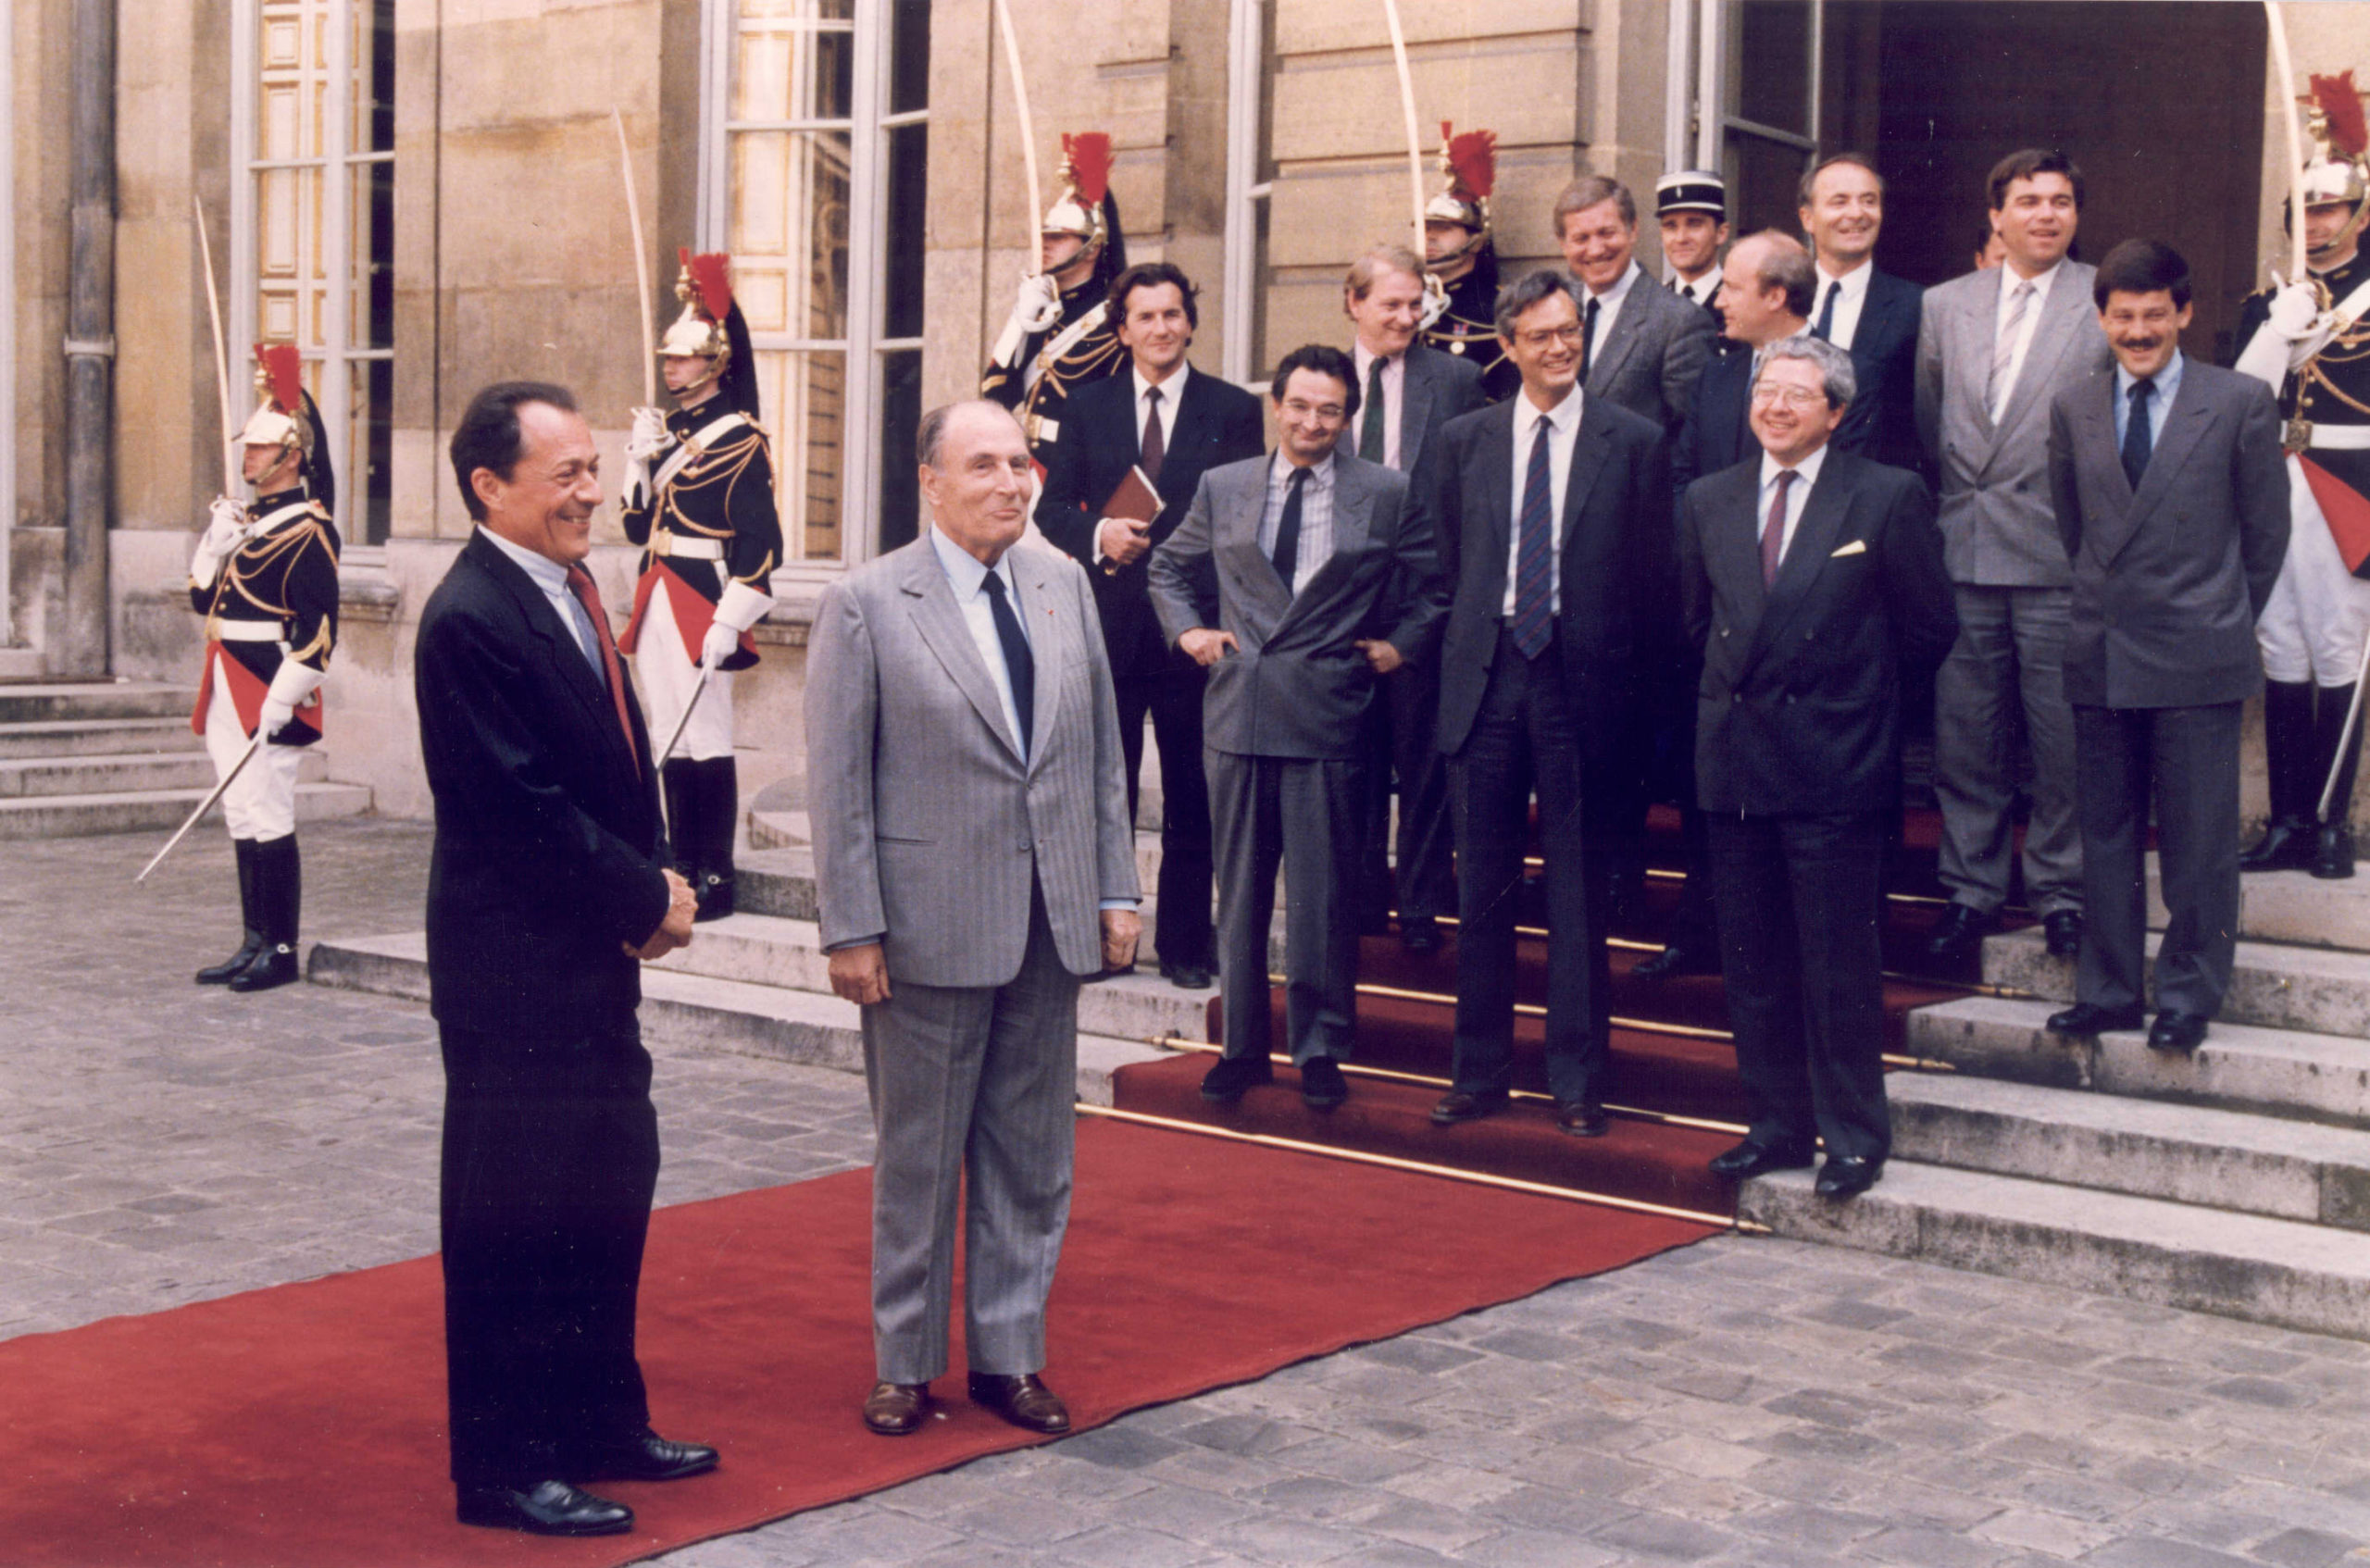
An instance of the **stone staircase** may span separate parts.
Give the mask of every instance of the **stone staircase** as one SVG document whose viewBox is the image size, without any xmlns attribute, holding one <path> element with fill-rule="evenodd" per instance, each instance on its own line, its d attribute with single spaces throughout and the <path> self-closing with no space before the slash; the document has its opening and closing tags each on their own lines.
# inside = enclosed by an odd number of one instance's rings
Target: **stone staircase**
<svg viewBox="0 0 2370 1568">
<path fill-rule="evenodd" d="M 0 840 L 174 828 L 212 788 L 216 779 L 200 739 L 189 728 L 190 691 L 176 684 L 127 681 L 72 682 L 30 680 L 0 685 Z M 327 781 L 327 758 L 316 749 L 305 756 L 299 772 L 298 817 L 305 821 L 357 815 L 370 808 L 368 789 Z"/>
<path fill-rule="evenodd" d="M 2139 1030 L 2076 1039 L 2049 1033 L 2044 1020 L 2073 999 L 2072 964 L 2048 957 L 2037 931 L 2014 932 L 1987 940 L 1983 974 L 1993 993 L 1945 1002 L 1910 1015 L 1908 1049 L 1942 1070 L 1891 1075 L 1895 1154 L 1877 1188 L 1846 1205 L 1817 1201 L 1806 1174 L 1758 1179 L 1742 1189 L 1739 1214 L 1788 1235 L 2318 1332 L 2370 1338 L 2370 882 L 2319 882 L 2295 872 L 2246 878 L 2237 974 L 2221 1018 L 2192 1059 L 2150 1052 Z"/>
</svg>

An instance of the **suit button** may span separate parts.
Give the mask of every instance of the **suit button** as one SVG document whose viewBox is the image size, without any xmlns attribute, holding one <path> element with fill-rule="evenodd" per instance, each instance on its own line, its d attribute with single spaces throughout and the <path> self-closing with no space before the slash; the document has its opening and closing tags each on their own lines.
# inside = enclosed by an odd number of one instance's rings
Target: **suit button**
<svg viewBox="0 0 2370 1568">
<path fill-rule="evenodd" d="M 1793 704 L 1796 701 L 1796 695 L 1789 691 L 1784 698 L 1785 703 L 1789 705 Z"/>
<path fill-rule="evenodd" d="M 1031 852 L 1033 849 L 1032 841 L 1023 838 L 1017 844 L 1017 852 L 1024 853 Z"/>
<path fill-rule="evenodd" d="M 1742 693 L 1732 693 L 1732 703 L 1740 704 L 1743 699 Z"/>
</svg>

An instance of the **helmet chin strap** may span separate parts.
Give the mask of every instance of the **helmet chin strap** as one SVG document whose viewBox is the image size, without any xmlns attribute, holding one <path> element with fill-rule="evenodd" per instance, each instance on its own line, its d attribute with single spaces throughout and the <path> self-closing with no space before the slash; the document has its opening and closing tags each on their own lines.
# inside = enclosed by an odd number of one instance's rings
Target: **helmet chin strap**
<svg viewBox="0 0 2370 1568">
<path fill-rule="evenodd" d="M 716 386 L 729 360 L 729 352 L 704 356 L 708 367 L 705 375 L 681 388 L 673 390 L 671 394 L 680 402 L 700 392 L 701 388 L 712 388 Z"/>
</svg>

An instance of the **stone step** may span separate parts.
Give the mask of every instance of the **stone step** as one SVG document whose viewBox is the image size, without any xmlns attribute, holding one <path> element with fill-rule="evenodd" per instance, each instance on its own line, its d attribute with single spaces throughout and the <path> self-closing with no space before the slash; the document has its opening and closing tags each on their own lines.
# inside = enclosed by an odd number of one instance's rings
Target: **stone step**
<svg viewBox="0 0 2370 1568">
<path fill-rule="evenodd" d="M 2306 1125 L 2230 1111 L 1937 1073 L 1904 1073 L 1888 1078 L 1896 1157 L 1909 1160 L 2357 1230 L 2370 1230 L 2370 1130 Z"/>
<path fill-rule="evenodd" d="M 2302 871 L 2252 874 L 2241 877 L 2240 937 L 2252 940 L 2370 952 L 2370 875 L 2339 880 L 2320 880 Z M 2152 930 L 2162 930 L 2167 917 L 2162 903 L 2157 857 L 2148 858 L 2149 921 Z"/>
<path fill-rule="evenodd" d="M 212 784 L 203 788 L 0 799 L 0 840 L 73 837 L 131 831 L 171 831 L 204 799 Z M 295 813 L 300 823 L 364 815 L 370 809 L 371 794 L 368 786 L 318 782 L 298 784 Z M 207 819 L 218 822 L 218 807 Z"/>
<path fill-rule="evenodd" d="M 204 751 L 204 740 L 191 729 L 186 714 L 166 717 L 143 717 L 87 720 L 52 720 L 0 724 L 0 759 L 70 757 Z"/>
<path fill-rule="evenodd" d="M 39 682 L 45 674 L 44 656 L 39 650 L 9 646 L 0 648 L 0 683 L 15 684 Z"/>
<path fill-rule="evenodd" d="M 89 682 L 28 682 L 0 684 L 0 724 L 62 720 L 177 716 L 187 719 L 193 705 L 193 686 L 156 682 L 96 681 Z"/>
<path fill-rule="evenodd" d="M 2233 979 L 2220 1015 L 2230 1022 L 2370 1039 L 2370 960 L 2356 952 L 2241 940 L 2238 944 Z M 2047 1000 L 2071 1002 L 2074 995 L 2074 961 L 2048 956 L 2038 927 L 1986 938 L 1982 974 L 1989 984 Z M 2160 934 L 2152 932 L 2146 943 L 2151 986 Z"/>
<path fill-rule="evenodd" d="M 1900 1159 L 1889 1164 L 1878 1185 L 1841 1203 L 1815 1196 L 1810 1172 L 1791 1172 L 1748 1181 L 1740 1191 L 1739 1218 L 1767 1226 L 1781 1237 L 1857 1249 L 2319 1334 L 2370 1338 L 2370 1241 L 2358 1232 Z"/>
<path fill-rule="evenodd" d="M 1973 996 L 1918 1010 L 1908 1016 L 1906 1042 L 1911 1054 L 1948 1064 L 1964 1074 L 2052 1088 L 2189 1104 L 2339 1126 L 2370 1126 L 2370 1042 L 2352 1037 L 2216 1021 L 2193 1056 L 2151 1052 L 2142 1030 L 2112 1032 L 2091 1039 L 2057 1035 L 2044 1026 L 2060 1002 Z"/>
<path fill-rule="evenodd" d="M 215 785 L 216 776 L 210 758 L 203 751 L 158 753 L 0 759 L 0 800 L 71 795 L 92 796 L 153 791 L 194 790 L 201 795 Z M 299 760 L 299 783 L 320 782 L 328 778 L 326 755 L 308 749 Z"/>
<path fill-rule="evenodd" d="M 854 1073 L 863 1071 L 859 1008 L 832 995 L 669 970 L 662 964 L 644 968 L 640 1015 L 645 1043 L 654 1049 L 698 1050 L 744 1054 Z M 397 936 L 319 941 L 311 946 L 306 977 L 315 984 L 425 1001 L 430 996 L 423 932 Z M 1078 1099 L 1104 1107 L 1112 1103 L 1112 1076 L 1122 1065 L 1167 1054 L 1142 1041 L 1081 1033 L 1079 1041 Z M 729 921 L 701 927 L 692 952 L 710 932 Z"/>
</svg>

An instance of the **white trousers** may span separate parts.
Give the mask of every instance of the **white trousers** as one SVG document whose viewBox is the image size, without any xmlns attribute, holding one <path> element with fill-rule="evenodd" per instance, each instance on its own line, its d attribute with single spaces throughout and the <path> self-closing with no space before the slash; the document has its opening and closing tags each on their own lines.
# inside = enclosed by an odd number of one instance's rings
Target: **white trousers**
<svg viewBox="0 0 2370 1568">
<path fill-rule="evenodd" d="M 662 583 L 654 588 L 636 641 L 635 666 L 653 747 L 663 746 L 681 717 L 698 682 L 699 666 L 684 651 L 683 638 L 673 615 L 667 587 Z M 727 758 L 733 754 L 732 673 L 718 670 L 712 677 L 670 756 L 702 761 Z"/>
<path fill-rule="evenodd" d="M 2282 683 L 2341 687 L 2355 681 L 2370 624 L 2370 583 L 2349 573 L 2296 456 L 2288 456 L 2292 528 L 2285 561 L 2256 629 L 2266 678 Z"/>
<path fill-rule="evenodd" d="M 269 840 L 288 836 L 294 831 L 296 790 L 304 748 L 275 745 L 267 741 L 224 793 L 222 807 L 230 836 L 235 840 Z M 227 675 L 218 662 L 209 666 L 213 684 L 204 738 L 218 780 L 230 771 L 246 749 L 250 740 L 241 723 Z"/>
</svg>

